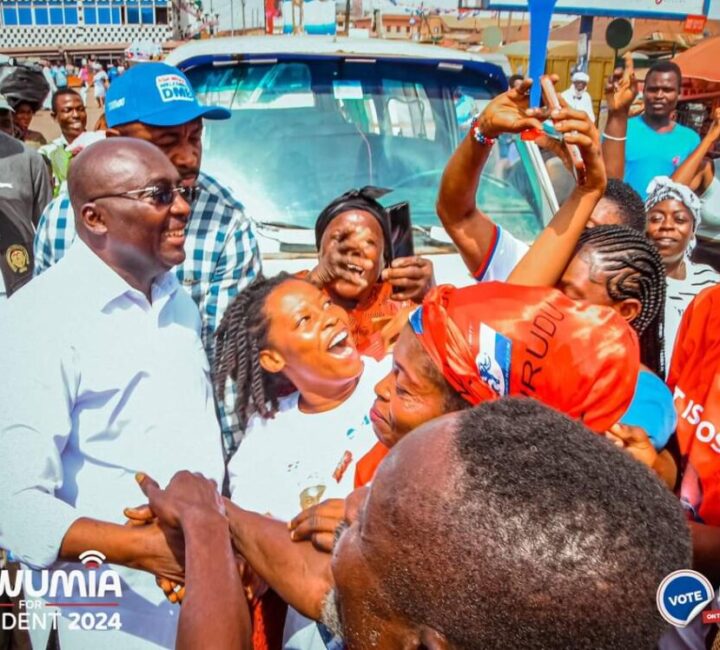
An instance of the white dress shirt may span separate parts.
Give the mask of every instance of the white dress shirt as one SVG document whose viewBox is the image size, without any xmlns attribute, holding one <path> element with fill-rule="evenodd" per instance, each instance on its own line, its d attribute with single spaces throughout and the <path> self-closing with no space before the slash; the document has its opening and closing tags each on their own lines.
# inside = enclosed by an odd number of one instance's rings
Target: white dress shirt
<svg viewBox="0 0 720 650">
<path fill-rule="evenodd" d="M 55 561 L 64 536 L 72 523 L 82 516 L 123 524 L 123 507 L 146 501 L 133 476 L 142 470 L 163 485 L 180 469 L 200 472 L 222 484 L 223 458 L 207 359 L 200 338 L 200 320 L 197 307 L 171 272 L 160 276 L 152 286 L 152 304 L 97 257 L 80 239 L 62 261 L 0 305 L 0 429 L 0 546 L 8 549 L 25 564 L 37 568 L 83 569 L 81 564 Z M 79 609 L 61 608 L 60 643 L 67 648 L 137 649 L 174 647 L 178 609 L 167 602 L 150 574 L 114 566 L 123 580 L 123 594 L 118 607 L 106 611 L 121 614 L 122 630 L 90 631 L 67 629 L 70 612 L 98 612 L 98 608 Z M 34 646 L 45 648 L 41 634 L 32 632 Z M 84 602 L 83 598 L 73 595 L 69 602 Z"/>
</svg>

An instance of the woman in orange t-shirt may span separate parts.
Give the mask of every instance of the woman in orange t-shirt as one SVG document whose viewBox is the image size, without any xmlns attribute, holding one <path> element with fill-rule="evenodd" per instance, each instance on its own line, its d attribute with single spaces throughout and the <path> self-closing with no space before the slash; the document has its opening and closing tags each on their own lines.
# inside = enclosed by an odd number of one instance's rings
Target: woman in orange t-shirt
<svg viewBox="0 0 720 650">
<path fill-rule="evenodd" d="M 386 209 L 376 200 L 388 191 L 378 188 L 366 187 L 359 190 L 352 190 L 333 200 L 319 215 L 315 227 L 316 242 L 319 252 L 319 259 L 316 268 L 298 274 L 325 291 L 335 303 L 343 307 L 348 313 L 358 350 L 363 354 L 380 359 L 386 354 L 388 343 L 400 332 L 403 308 L 419 303 L 433 283 L 433 269 L 430 261 L 416 256 L 395 258 L 391 210 L 408 209 L 404 205 Z"/>
</svg>

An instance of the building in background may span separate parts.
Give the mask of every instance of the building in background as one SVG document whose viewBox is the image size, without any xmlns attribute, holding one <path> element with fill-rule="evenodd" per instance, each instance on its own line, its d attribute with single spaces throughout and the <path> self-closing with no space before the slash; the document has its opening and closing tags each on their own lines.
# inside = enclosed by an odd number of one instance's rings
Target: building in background
<svg viewBox="0 0 720 650">
<path fill-rule="evenodd" d="M 204 35 L 215 34 L 238 34 L 250 30 L 265 29 L 265 0 L 202 0 L 197 7 L 196 11 L 179 11 L 180 31 L 184 37 L 192 37 L 200 34 Z M 175 3 L 180 6 L 190 4 L 187 0 Z"/>
<path fill-rule="evenodd" d="M 174 33 L 176 13 L 173 8 L 171 0 L 3 0 L 0 4 L 0 48 L 7 50 L 42 48 L 51 44 L 59 49 L 81 43 L 92 45 L 115 43 L 129 43 L 136 40 L 146 40 L 164 42 L 171 39 Z"/>
</svg>

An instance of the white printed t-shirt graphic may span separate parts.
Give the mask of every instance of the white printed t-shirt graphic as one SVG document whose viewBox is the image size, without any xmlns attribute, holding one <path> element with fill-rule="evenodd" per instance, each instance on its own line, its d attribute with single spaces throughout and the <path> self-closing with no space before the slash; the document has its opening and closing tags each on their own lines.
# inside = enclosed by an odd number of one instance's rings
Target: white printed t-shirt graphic
<svg viewBox="0 0 720 650">
<path fill-rule="evenodd" d="M 374 385 L 391 370 L 391 356 L 379 363 L 364 357 L 365 368 L 357 387 L 349 399 L 331 411 L 315 414 L 304 414 L 298 408 L 298 392 L 281 400 L 278 412 L 273 419 L 252 418 L 247 428 L 246 437 L 228 465 L 231 497 L 240 507 L 288 521 L 301 512 L 301 494 L 306 490 L 322 491 L 319 501 L 347 497 L 354 488 L 355 464 L 378 442 L 367 417 L 375 398 Z M 325 648 L 314 623 L 290 608 L 285 629 L 285 649 L 309 650 Z M 324 490 L 317 490 L 318 486 L 324 486 Z"/>
</svg>

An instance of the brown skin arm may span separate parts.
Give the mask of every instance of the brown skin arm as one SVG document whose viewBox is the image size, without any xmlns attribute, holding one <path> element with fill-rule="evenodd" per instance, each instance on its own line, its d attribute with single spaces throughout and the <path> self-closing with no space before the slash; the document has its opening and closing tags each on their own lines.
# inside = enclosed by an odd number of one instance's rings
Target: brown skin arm
<svg viewBox="0 0 720 650">
<path fill-rule="evenodd" d="M 606 438 L 630 454 L 634 459 L 652 469 L 655 473 L 671 491 L 674 490 L 677 479 L 677 466 L 671 454 L 666 449 L 660 452 L 656 451 L 648 435 L 642 427 L 616 424 L 605 434 Z"/>
<path fill-rule="evenodd" d="M 186 548 L 186 575 L 187 585 L 183 594 L 176 649 L 181 650 L 192 650 L 203 647 L 216 648 L 252 649 L 250 616 L 240 576 L 237 570 L 227 520 L 221 515 L 203 515 L 186 519 L 183 525 Z M 207 625 L 209 621 L 222 621 L 222 624 Z"/>
<path fill-rule="evenodd" d="M 565 142 L 579 146 L 585 166 L 585 183 L 578 185 L 509 276 L 508 283 L 529 286 L 553 286 L 557 284 L 573 255 L 579 238 L 586 226 L 587 222 L 604 193 L 607 183 L 607 179 L 602 157 L 598 131 L 585 112 L 566 107 L 552 114 L 556 130 L 562 134 Z"/>
<path fill-rule="evenodd" d="M 437 213 L 444 227 L 456 246 L 468 270 L 473 274 L 477 272 L 491 246 L 495 231 L 495 225 L 491 218 L 478 208 L 475 201 L 481 174 L 492 148 L 478 145 L 470 133 L 463 140 L 447 164 L 441 181 L 437 206 Z"/>
<path fill-rule="evenodd" d="M 261 578 L 284 600 L 303 615 L 316 621 L 320 618 L 324 599 L 334 584 L 330 567 L 331 555 L 316 550 L 310 542 L 293 542 L 288 531 L 287 524 L 240 508 L 228 500 L 224 500 L 234 547 L 247 561 Z"/>
<path fill-rule="evenodd" d="M 716 107 L 712 124 L 706 135 L 695 150 L 674 173 L 672 177 L 674 181 L 688 186 L 697 193 L 701 194 L 705 192 L 712 178 L 712 171 L 706 160 L 708 155 L 720 137 L 720 109 Z"/>
<path fill-rule="evenodd" d="M 617 68 L 608 80 L 605 89 L 608 111 L 608 119 L 605 129 L 605 133 L 610 138 L 603 138 L 602 150 L 609 178 L 624 179 L 626 141 L 628 120 L 631 107 L 638 94 L 638 83 L 635 76 L 632 56 L 628 52 L 625 56 L 625 69 Z"/>
<path fill-rule="evenodd" d="M 182 532 L 185 541 L 186 586 L 180 616 L 176 649 L 181 650 L 193 650 L 197 648 L 234 648 L 248 650 L 252 649 L 250 616 L 232 546 L 229 525 L 224 510 L 224 503 L 218 493 L 216 484 L 200 475 L 184 471 L 176 474 L 166 489 L 162 491 L 155 481 L 146 476 L 138 476 L 141 488 L 148 499 L 150 508 L 165 525 Z"/>
<path fill-rule="evenodd" d="M 663 482 L 670 490 L 674 490 L 677 481 L 678 471 L 677 466 L 673 457 L 667 450 L 664 450 L 659 453 L 655 462 L 652 467 L 653 470 Z"/>
<path fill-rule="evenodd" d="M 483 262 L 492 243 L 496 227 L 494 223 L 476 204 L 476 196 L 481 174 L 490 154 L 491 147 L 476 143 L 472 130 L 463 140 L 450 159 L 442 176 L 436 208 L 442 224 L 458 249 L 469 271 L 474 275 Z M 511 90 L 494 98 L 484 110 L 479 122 L 480 131 L 488 138 L 495 138 L 504 133 L 519 133 L 528 129 L 541 129 L 541 123 L 538 117 L 526 114 L 529 105 L 528 94 L 531 82 L 526 79 L 519 88 Z"/>
<path fill-rule="evenodd" d="M 720 527 L 709 526 L 693 522 L 689 522 L 693 545 L 693 568 L 703 574 L 714 584 L 720 581 L 720 563 L 718 560 L 720 557 Z"/>
<path fill-rule="evenodd" d="M 59 553 L 59 559 L 77 561 L 79 554 L 89 549 L 101 550 L 109 562 L 148 572 L 175 580 L 182 580 L 183 573 L 183 549 L 181 536 L 156 522 L 142 527 L 123 526 L 81 517 L 71 525 L 64 537 Z"/>
</svg>

